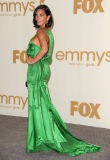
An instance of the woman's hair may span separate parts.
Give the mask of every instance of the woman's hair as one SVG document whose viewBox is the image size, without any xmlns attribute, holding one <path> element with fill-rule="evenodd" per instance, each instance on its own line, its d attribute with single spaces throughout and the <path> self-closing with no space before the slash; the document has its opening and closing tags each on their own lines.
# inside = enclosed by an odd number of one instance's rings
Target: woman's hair
<svg viewBox="0 0 110 160">
<path fill-rule="evenodd" d="M 40 26 L 37 25 L 36 16 L 36 11 L 39 9 L 43 9 L 46 15 L 51 17 L 49 18 L 48 22 L 45 27 L 51 27 L 53 23 L 53 19 L 52 14 L 48 6 L 44 5 L 39 5 L 39 6 L 35 8 L 33 15 L 33 23 L 35 28 L 39 28 Z"/>
</svg>

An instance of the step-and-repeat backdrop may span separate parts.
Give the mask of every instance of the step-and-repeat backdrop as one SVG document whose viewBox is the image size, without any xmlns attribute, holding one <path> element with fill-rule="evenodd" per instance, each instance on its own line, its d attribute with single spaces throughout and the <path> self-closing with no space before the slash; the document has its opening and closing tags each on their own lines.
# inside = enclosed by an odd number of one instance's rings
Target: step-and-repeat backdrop
<svg viewBox="0 0 110 160">
<path fill-rule="evenodd" d="M 27 94 L 27 89 L 25 85 L 27 70 L 25 52 L 29 39 L 35 35 L 36 31 L 32 23 L 34 8 L 40 4 L 39 3 L 48 5 L 52 12 L 54 19 L 54 26 L 52 30 L 54 37 L 54 47 L 52 64 L 50 65 L 51 71 L 51 76 L 48 84 L 51 97 L 53 103 L 56 108 L 65 122 L 70 123 L 99 127 L 108 128 L 110 129 L 110 124 L 109 120 L 110 114 L 110 0 L 61 0 L 56 0 L 52 1 L 48 0 L 1 0 L 0 3 L 0 114 L 7 115 L 27 117 L 28 113 Z"/>
</svg>

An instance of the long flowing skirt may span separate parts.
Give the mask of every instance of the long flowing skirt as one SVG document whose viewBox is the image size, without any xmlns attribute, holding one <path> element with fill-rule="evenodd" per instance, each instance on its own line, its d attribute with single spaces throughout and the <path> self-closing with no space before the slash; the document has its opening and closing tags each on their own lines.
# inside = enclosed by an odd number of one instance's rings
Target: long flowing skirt
<svg viewBox="0 0 110 160">
<path fill-rule="evenodd" d="M 59 152 L 63 154 L 67 154 L 73 156 L 75 156 L 89 152 L 96 152 L 100 150 L 100 146 L 95 145 L 93 144 L 87 143 L 73 136 L 68 130 L 65 124 L 59 115 L 52 103 L 50 97 L 47 85 L 47 81 L 49 77 L 50 73 L 48 62 L 44 61 L 38 61 L 38 62 L 32 65 L 28 65 L 28 73 L 27 77 L 28 83 L 28 122 L 27 131 L 26 148 L 26 152 L 32 152 L 55 150 L 53 151 Z"/>
</svg>

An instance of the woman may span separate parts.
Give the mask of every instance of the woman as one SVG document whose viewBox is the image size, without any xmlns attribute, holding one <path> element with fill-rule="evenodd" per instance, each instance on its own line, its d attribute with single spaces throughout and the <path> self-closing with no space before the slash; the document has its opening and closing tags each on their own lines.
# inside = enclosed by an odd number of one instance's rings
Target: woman
<svg viewBox="0 0 110 160">
<path fill-rule="evenodd" d="M 89 144 L 72 136 L 69 132 L 66 126 L 56 110 L 52 104 L 49 94 L 48 89 L 46 82 L 47 82 L 50 74 L 49 64 L 51 60 L 53 45 L 53 36 L 51 31 L 50 30 L 51 25 L 52 27 L 53 21 L 53 20 L 51 12 L 49 8 L 45 5 L 39 5 L 35 10 L 33 14 L 33 19 L 34 27 L 39 28 L 36 34 L 30 41 L 26 52 L 28 56 L 27 60 L 28 66 L 27 80 L 28 82 L 28 126 L 27 130 L 26 151 L 29 152 L 36 152 L 44 150 L 52 150 L 56 151 L 60 153 L 67 154 L 72 156 L 76 156 L 88 152 L 96 152 L 100 150 L 100 147 L 92 144 Z"/>
</svg>

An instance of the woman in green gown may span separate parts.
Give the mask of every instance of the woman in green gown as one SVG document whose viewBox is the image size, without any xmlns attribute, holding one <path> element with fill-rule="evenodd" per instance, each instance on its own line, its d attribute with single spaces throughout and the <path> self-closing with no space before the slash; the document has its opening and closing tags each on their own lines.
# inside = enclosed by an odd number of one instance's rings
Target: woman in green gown
<svg viewBox="0 0 110 160">
<path fill-rule="evenodd" d="M 53 20 L 51 12 L 47 5 L 39 5 L 34 11 L 33 15 L 33 19 L 34 27 L 38 28 L 36 35 L 30 40 L 27 48 L 26 52 L 28 56 L 27 60 L 28 66 L 27 78 L 28 88 L 28 122 L 27 127 L 26 148 L 26 152 L 27 152 L 49 151 L 53 150 L 60 153 L 75 156 L 89 152 L 96 152 L 100 150 L 99 146 L 93 144 L 87 143 L 73 136 L 68 130 L 65 124 L 54 107 L 51 101 L 47 85 L 48 77 L 49 79 L 50 73 L 49 64 L 51 60 L 53 45 L 53 36 L 51 31 L 50 30 L 51 25 L 52 27 L 53 21 Z"/>
</svg>

